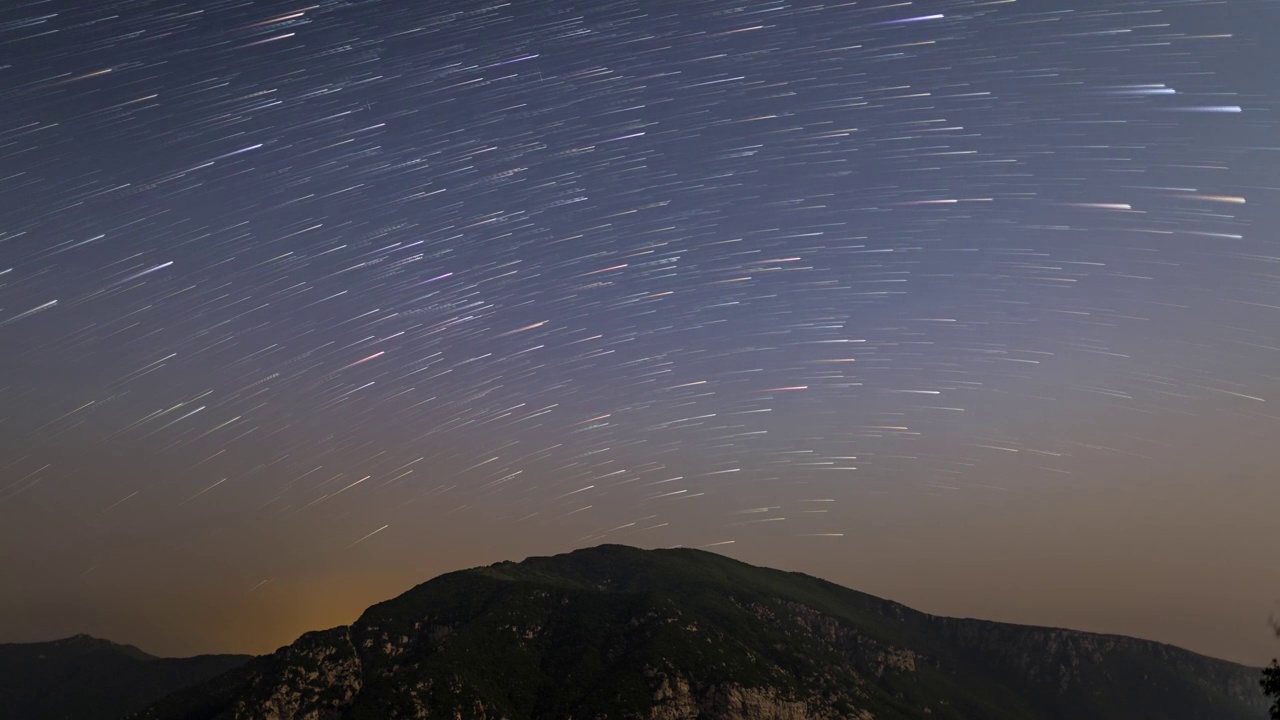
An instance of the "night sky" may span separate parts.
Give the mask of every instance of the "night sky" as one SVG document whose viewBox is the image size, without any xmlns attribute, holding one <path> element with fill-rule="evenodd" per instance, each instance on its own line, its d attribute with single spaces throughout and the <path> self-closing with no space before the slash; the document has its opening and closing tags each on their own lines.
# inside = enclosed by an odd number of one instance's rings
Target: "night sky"
<svg viewBox="0 0 1280 720">
<path fill-rule="evenodd" d="M 348 622 L 364 607 L 447 570 L 606 542 L 710 548 L 748 561 L 811 573 L 932 612 L 1140 635 L 1255 664 L 1276 652 L 1266 621 L 1280 595 L 1280 236 L 1280 4 L 1272 0 L 1008 0 L 932 2 L 769 0 L 319 0 L 308 6 L 247 0 L 11 1 L 0 14 L 0 641 L 92 633 L 161 653 L 270 650 L 306 630 Z"/>
</svg>

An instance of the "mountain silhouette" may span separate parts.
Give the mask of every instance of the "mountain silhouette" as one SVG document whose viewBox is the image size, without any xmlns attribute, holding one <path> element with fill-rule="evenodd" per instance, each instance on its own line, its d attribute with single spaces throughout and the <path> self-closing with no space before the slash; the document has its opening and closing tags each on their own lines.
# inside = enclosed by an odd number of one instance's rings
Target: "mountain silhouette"
<svg viewBox="0 0 1280 720">
<path fill-rule="evenodd" d="M 1257 720 L 1266 716 L 1256 670 L 1163 644 L 1117 636 L 933 616 L 805 575 L 752 566 L 707 552 L 687 549 L 645 550 L 610 545 L 445 574 L 371 608 L 352 625 L 305 634 L 291 645 L 161 700 L 136 716 L 140 720 L 365 720 L 392 718 L 498 718 L 795 719 L 804 718 L 1022 720 Z"/>
<path fill-rule="evenodd" d="M 67 639 L 36 643 L 0 644 L 0 718 L 18 720 L 118 720 L 175 691 L 216 676 L 244 664 L 252 657 L 245 655 L 208 655 L 186 658 L 158 658 L 129 645 L 122 645 L 85 635 L 78 635 Z"/>
</svg>

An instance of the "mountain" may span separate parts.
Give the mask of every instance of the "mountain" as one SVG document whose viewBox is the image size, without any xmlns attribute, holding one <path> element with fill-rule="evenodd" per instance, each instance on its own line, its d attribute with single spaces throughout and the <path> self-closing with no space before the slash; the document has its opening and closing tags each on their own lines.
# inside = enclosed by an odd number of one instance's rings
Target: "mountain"
<svg viewBox="0 0 1280 720">
<path fill-rule="evenodd" d="M 785 720 L 804 718 L 1042 720 L 1261 720 L 1267 714 L 1258 686 L 1259 670 L 1209 658 L 1166 645 L 1123 637 L 932 616 L 805 575 L 755 567 L 714 554 L 686 549 L 646 551 L 620 546 L 603 546 L 562 555 L 450 573 L 368 609 L 353 625 L 305 634 L 293 644 L 202 684 L 168 697 L 137 716 L 139 720 L 364 720 L 396 718 L 646 718 L 652 720 L 751 718 Z"/>
<path fill-rule="evenodd" d="M 19 720 L 118 720 L 173 692 L 214 677 L 244 664 L 251 656 L 233 655 L 210 655 L 176 659 L 154 657 L 132 646 L 117 644 L 83 634 L 57 641 L 36 643 L 0 644 L 0 718 Z"/>
</svg>

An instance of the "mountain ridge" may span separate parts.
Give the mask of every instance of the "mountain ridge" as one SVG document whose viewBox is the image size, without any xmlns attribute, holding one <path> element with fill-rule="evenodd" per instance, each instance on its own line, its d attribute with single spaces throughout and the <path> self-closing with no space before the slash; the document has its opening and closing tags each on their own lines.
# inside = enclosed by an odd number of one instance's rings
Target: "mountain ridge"
<svg viewBox="0 0 1280 720">
<path fill-rule="evenodd" d="M 609 545 L 448 573 L 370 607 L 351 625 L 306 633 L 291 645 L 159 702 L 136 716 L 139 720 L 356 720 L 368 718 L 642 718 L 670 720 L 689 718 L 911 718 L 1089 720 L 1117 718 L 1254 720 L 1266 716 L 1256 670 L 1150 640 L 935 616 L 813 577 L 748 565 L 716 554 L 690 549 L 647 550 Z"/>
<path fill-rule="evenodd" d="M 0 644 L 0 718 L 30 720 L 115 720 L 142 709 L 170 693 L 217 676 L 250 660 L 252 656 L 227 654 L 200 655 L 183 658 L 164 658 L 149 654 L 132 645 L 122 644 L 84 634 L 44 642 Z"/>
</svg>

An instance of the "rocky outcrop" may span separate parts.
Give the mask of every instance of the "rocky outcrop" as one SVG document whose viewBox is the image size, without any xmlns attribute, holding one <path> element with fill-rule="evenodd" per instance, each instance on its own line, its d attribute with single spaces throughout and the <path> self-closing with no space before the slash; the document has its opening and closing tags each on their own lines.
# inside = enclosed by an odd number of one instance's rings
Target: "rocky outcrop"
<svg viewBox="0 0 1280 720">
<path fill-rule="evenodd" d="M 852 720 L 873 720 L 874 716 L 866 711 L 857 711 L 851 715 L 842 715 L 827 703 L 806 701 L 782 696 L 778 691 L 770 688 L 749 688 L 733 684 L 718 684 L 696 692 L 688 679 L 660 674 L 660 685 L 654 696 L 655 705 L 649 709 L 646 717 L 652 720 L 823 720 L 843 717 Z"/>
<path fill-rule="evenodd" d="M 353 702 L 362 688 L 361 665 L 359 657 L 350 641 L 350 633 L 346 627 L 333 630 L 306 634 L 294 644 L 278 651 L 269 666 L 277 672 L 256 674 L 249 684 L 243 697 L 237 700 L 231 716 L 234 720 L 338 720 Z"/>
</svg>

